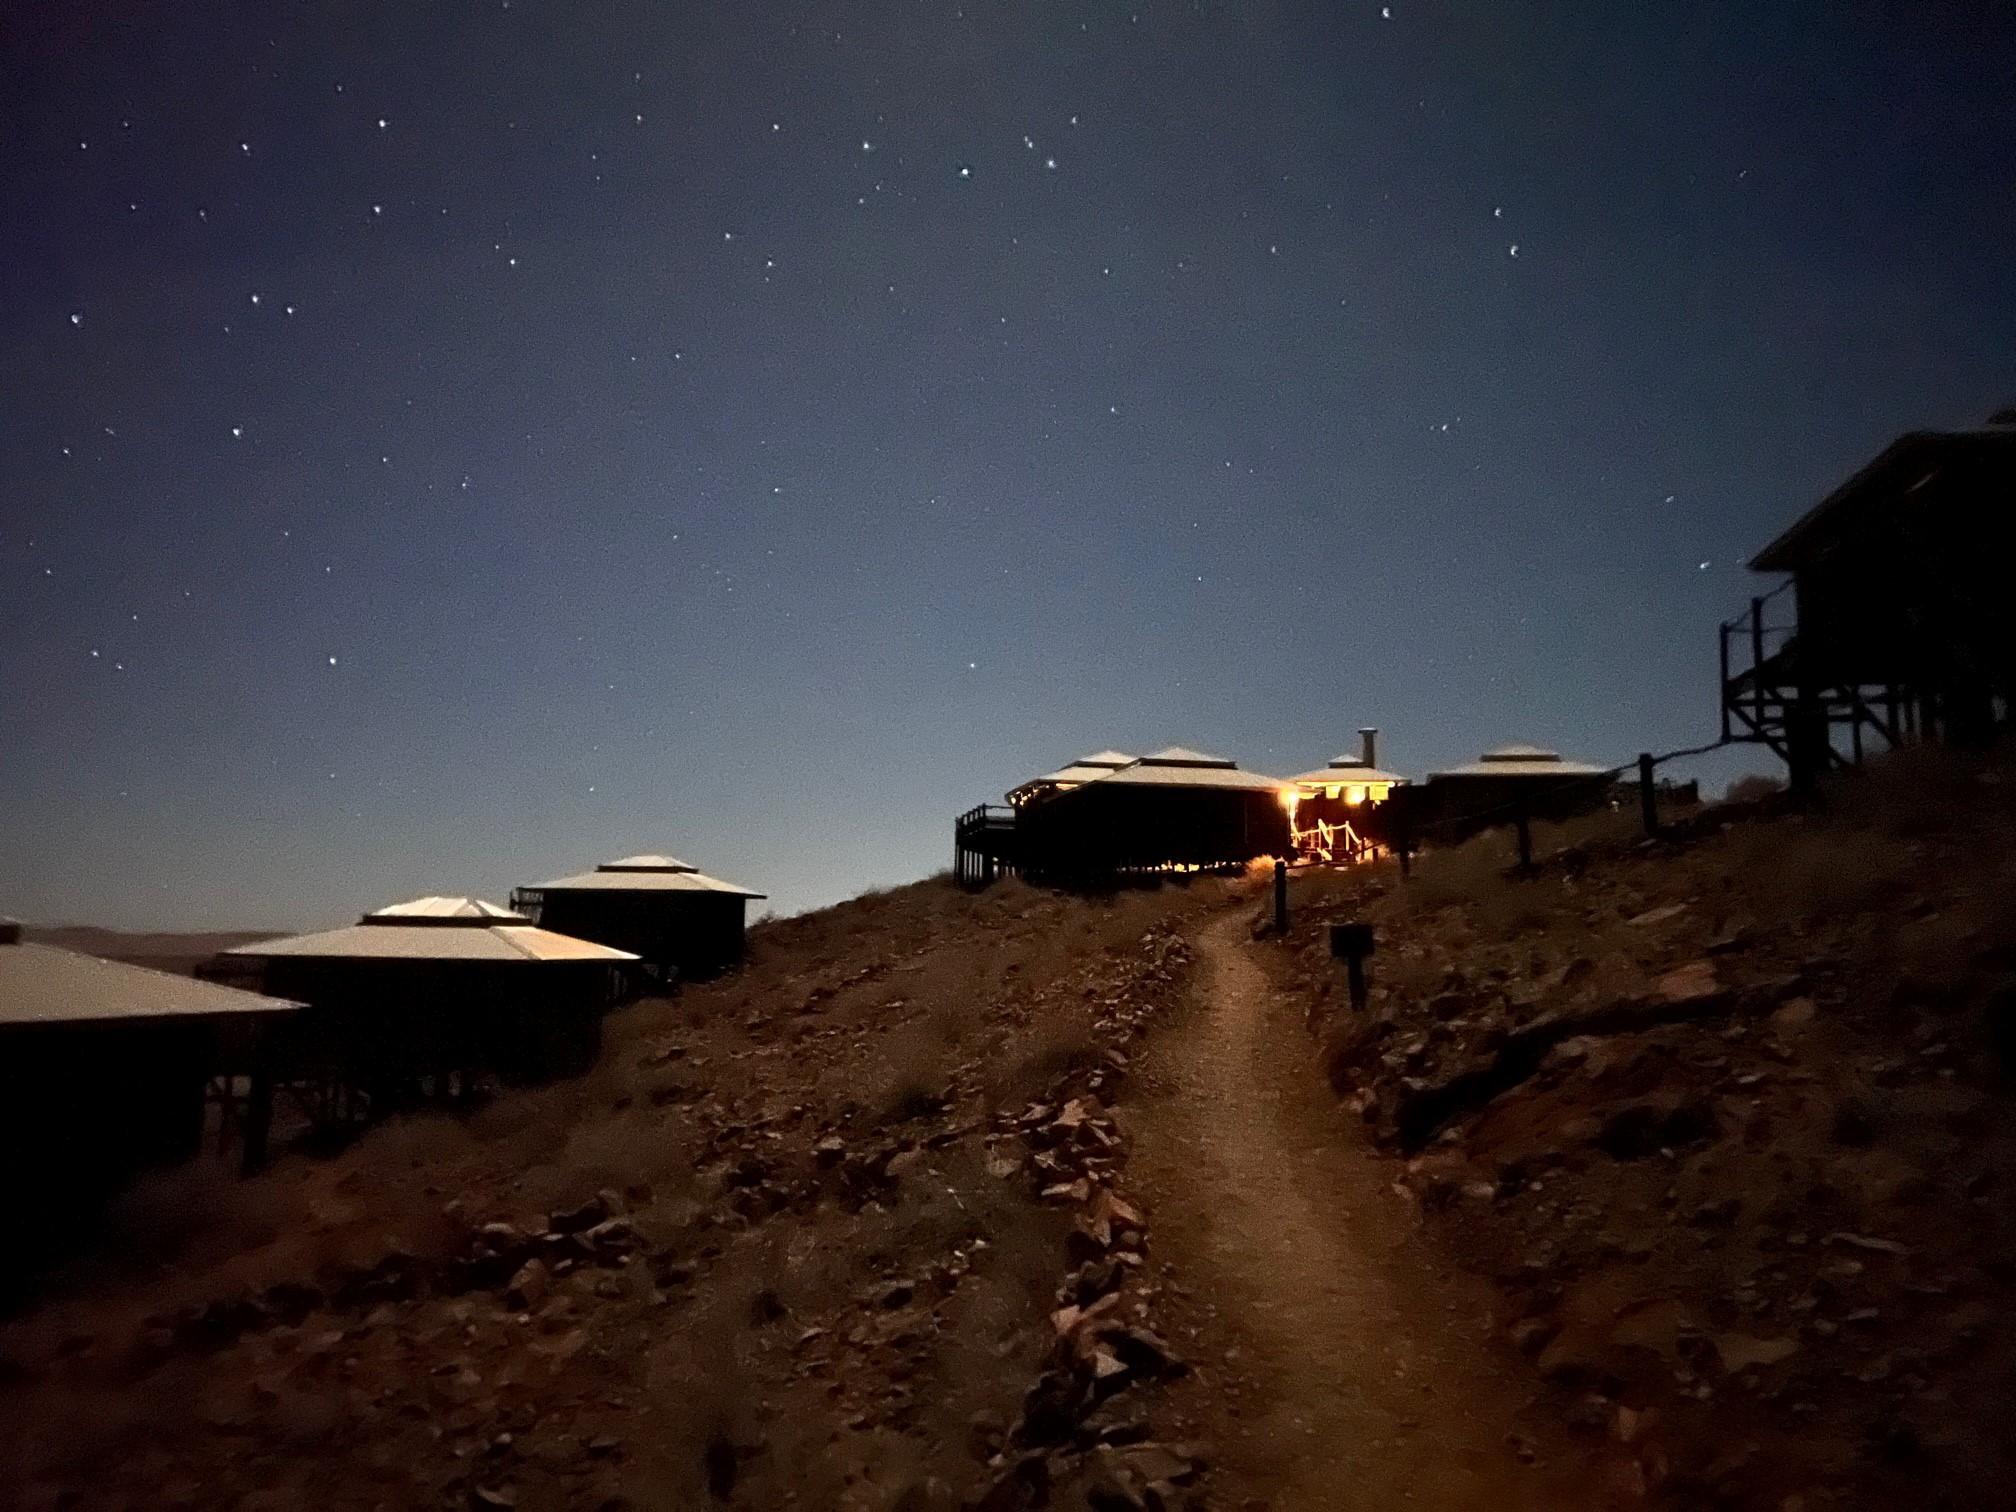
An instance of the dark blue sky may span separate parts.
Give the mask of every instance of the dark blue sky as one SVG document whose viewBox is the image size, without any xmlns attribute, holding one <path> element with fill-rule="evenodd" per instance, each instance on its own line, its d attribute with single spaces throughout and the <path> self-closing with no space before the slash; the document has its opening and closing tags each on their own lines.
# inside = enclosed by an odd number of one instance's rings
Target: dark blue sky
<svg viewBox="0 0 2016 1512">
<path fill-rule="evenodd" d="M 1388 764 L 1418 772 L 1516 737 L 1606 762 L 1711 736 L 1715 626 L 1753 591 L 1740 560 L 1902 428 L 1976 421 L 2016 398 L 2016 20 L 2007 6 L 1290 4 L 214 4 L 9 7 L 0 36 L 0 911 L 125 925 L 310 924 L 423 890 L 487 894 L 632 850 L 670 850 L 800 908 L 945 865 L 953 813 L 1088 748 L 1188 743 L 1279 773 L 1316 765 L 1377 723 Z"/>
</svg>

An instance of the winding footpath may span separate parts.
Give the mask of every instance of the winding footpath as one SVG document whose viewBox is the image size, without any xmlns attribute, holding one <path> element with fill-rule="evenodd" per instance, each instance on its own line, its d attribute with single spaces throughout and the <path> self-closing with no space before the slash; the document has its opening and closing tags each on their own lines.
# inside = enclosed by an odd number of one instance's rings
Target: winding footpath
<svg viewBox="0 0 2016 1512">
<path fill-rule="evenodd" d="M 1307 1508 L 1559 1509 L 1608 1507 L 1588 1448 L 1568 1441 L 1545 1410 L 1526 1411 L 1535 1383 L 1491 1341 L 1488 1288 L 1434 1255 L 1350 1112 L 1331 1095 L 1296 1009 L 1272 990 L 1254 958 L 1242 914 L 1213 922 L 1197 937 L 1199 986 L 1187 1020 L 1160 1037 L 1139 1078 L 1129 1175 L 1150 1207 L 1158 1259 L 1169 1264 L 1202 1353 L 1184 1397 L 1214 1456 L 1213 1505 L 1294 1512 Z"/>
</svg>

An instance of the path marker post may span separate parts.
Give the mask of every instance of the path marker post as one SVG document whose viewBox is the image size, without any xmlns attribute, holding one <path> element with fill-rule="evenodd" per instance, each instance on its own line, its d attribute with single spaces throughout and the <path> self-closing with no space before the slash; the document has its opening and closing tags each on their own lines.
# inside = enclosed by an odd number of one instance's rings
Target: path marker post
<svg viewBox="0 0 2016 1512">
<path fill-rule="evenodd" d="M 1343 922 L 1330 925 L 1330 951 L 1333 958 L 1343 960 L 1346 965 L 1350 998 L 1354 1012 L 1364 1013 L 1367 1005 L 1369 984 L 1366 961 L 1376 948 L 1371 924 L 1359 922 Z"/>
<path fill-rule="evenodd" d="M 1638 758 L 1639 786 L 1642 819 L 1645 832 L 1648 837 L 1656 837 L 1659 833 L 1659 828 L 1654 781 L 1654 759 L 1650 753 L 1641 753 Z"/>
<path fill-rule="evenodd" d="M 1283 859 L 1276 859 L 1274 870 L 1274 933 L 1284 938 L 1288 930 L 1287 862 Z"/>
</svg>

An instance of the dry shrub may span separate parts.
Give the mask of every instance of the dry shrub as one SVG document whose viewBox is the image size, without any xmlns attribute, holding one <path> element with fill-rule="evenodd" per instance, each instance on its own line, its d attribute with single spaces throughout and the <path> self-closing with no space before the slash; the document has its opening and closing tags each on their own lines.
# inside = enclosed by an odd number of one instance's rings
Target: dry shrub
<svg viewBox="0 0 2016 1512">
<path fill-rule="evenodd" d="M 1558 821 L 1537 821 L 1531 827 L 1532 847 L 1536 861 L 1543 861 L 1565 850 L 1605 848 L 1631 844 L 1642 837 L 1642 818 L 1636 805 L 1605 806 L 1593 812 Z"/>
<path fill-rule="evenodd" d="M 297 1219 L 290 1193 L 270 1182 L 242 1181 L 234 1164 L 200 1157 L 184 1165 L 148 1174 L 114 1197 L 103 1210 L 96 1225 L 97 1253 L 113 1274 L 145 1275 L 149 1271 L 202 1256 L 266 1244 Z"/>
<path fill-rule="evenodd" d="M 1903 840 L 1961 831 L 1973 832 L 1985 824 L 2006 826 L 2011 816 L 2011 787 L 1999 778 L 2009 770 L 2005 752 L 2002 760 L 1945 746 L 1925 745 L 1901 748 L 1839 777 L 1827 787 L 1826 802 L 1843 822 L 1862 824 Z"/>
<path fill-rule="evenodd" d="M 1721 801 L 1726 804 L 1742 804 L 1760 801 L 1784 790 L 1784 782 L 1778 778 L 1764 774 L 1746 774 L 1733 780 L 1725 790 Z"/>
<path fill-rule="evenodd" d="M 1510 831 L 1493 830 L 1471 837 L 1455 847 L 1421 853 L 1413 862 L 1413 874 L 1406 885 L 1405 896 L 1416 908 L 1431 910 L 1473 903 L 1486 893 L 1505 886 L 1504 870 L 1517 861 L 1516 842 Z"/>
<path fill-rule="evenodd" d="M 927 1114 L 941 1106 L 955 1066 L 966 1010 L 948 1003 L 897 1028 L 884 1040 L 885 1079 L 880 1093 L 870 1101 L 881 1122 L 902 1122 Z"/>
<path fill-rule="evenodd" d="M 1529 880 L 1501 880 L 1497 888 L 1481 891 L 1471 907 L 1473 926 L 1486 937 L 1511 938 L 1548 929 L 1558 918 L 1562 902 L 1561 884 L 1556 880 L 1542 877 Z"/>
<path fill-rule="evenodd" d="M 985 1092 L 990 1106 L 997 1108 L 1018 1108 L 1040 1096 L 1050 1086 L 1073 1071 L 1088 1068 L 1100 1053 L 1089 1022 L 1077 1015 L 1053 1010 L 1013 1035 L 990 1062 Z"/>
<path fill-rule="evenodd" d="M 764 1438 L 751 1381 L 758 1367 L 751 1356 L 764 1345 L 763 1335 L 749 1326 L 750 1292 L 745 1288 L 724 1287 L 696 1293 L 678 1328 L 660 1332 L 646 1367 L 649 1393 L 659 1401 L 686 1405 L 678 1416 L 656 1415 L 651 1436 L 637 1445 L 634 1485 L 646 1491 L 645 1505 L 697 1506 L 729 1500 L 745 1477 L 766 1467 L 750 1464 L 748 1451 Z"/>
<path fill-rule="evenodd" d="M 1895 882 L 1895 860 L 1886 841 L 1875 835 L 1804 821 L 1738 827 L 1731 838 L 1734 863 L 1729 872 L 1735 889 L 1762 922 L 1771 925 L 1808 925 L 1844 913 L 1859 912 L 1878 902 Z"/>
</svg>

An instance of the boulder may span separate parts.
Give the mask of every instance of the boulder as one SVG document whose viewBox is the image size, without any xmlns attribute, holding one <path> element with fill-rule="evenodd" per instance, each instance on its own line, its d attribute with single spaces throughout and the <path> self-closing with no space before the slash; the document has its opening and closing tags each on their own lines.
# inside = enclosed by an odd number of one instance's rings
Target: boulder
<svg viewBox="0 0 2016 1512">
<path fill-rule="evenodd" d="M 554 1211 L 548 1215 L 547 1230 L 551 1234 L 569 1235 L 587 1230 L 608 1220 L 612 1215 L 602 1196 L 598 1194 L 573 1208 Z"/>
<path fill-rule="evenodd" d="M 550 1273 L 545 1263 L 535 1258 L 524 1263 L 512 1277 L 506 1288 L 505 1297 L 507 1304 L 517 1311 L 529 1311 L 538 1307 L 548 1293 L 550 1281 Z"/>
</svg>

